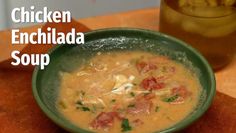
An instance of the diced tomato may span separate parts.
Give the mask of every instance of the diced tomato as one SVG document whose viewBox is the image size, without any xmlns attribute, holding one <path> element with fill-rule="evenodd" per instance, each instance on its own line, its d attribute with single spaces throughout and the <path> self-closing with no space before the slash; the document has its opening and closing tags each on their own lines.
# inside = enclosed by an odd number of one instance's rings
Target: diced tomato
<svg viewBox="0 0 236 133">
<path fill-rule="evenodd" d="M 147 77 L 149 78 L 145 78 L 141 83 L 141 87 L 145 89 L 146 90 L 158 90 L 164 88 L 165 84 L 164 83 L 157 80 L 155 79 L 157 78 L 151 77 Z"/>
<path fill-rule="evenodd" d="M 117 118 L 121 120 L 123 118 L 116 112 L 102 112 L 90 123 L 91 127 L 95 129 L 108 128 L 112 126 L 114 122 L 114 119 Z"/>
<path fill-rule="evenodd" d="M 138 73 L 144 74 L 142 73 L 146 73 L 152 70 L 156 70 L 157 68 L 158 67 L 154 64 L 145 62 L 140 62 L 136 64 L 137 70 L 140 72 Z"/>
<path fill-rule="evenodd" d="M 136 97 L 133 102 L 133 105 L 135 106 L 129 107 L 128 107 L 127 111 L 128 113 L 136 115 L 136 114 L 145 113 L 149 114 L 153 104 L 151 100 L 151 99 L 155 98 L 155 94 L 151 93 L 147 94 L 141 94 Z"/>
<path fill-rule="evenodd" d="M 153 104 L 152 101 L 148 100 L 139 100 L 141 101 L 137 101 L 134 103 L 134 107 L 128 107 L 127 112 L 134 115 L 141 114 L 145 113 L 143 114 L 149 114 Z"/>
<path fill-rule="evenodd" d="M 178 96 L 183 98 L 184 99 L 191 95 L 191 92 L 188 91 L 185 86 L 178 86 L 180 87 L 176 87 L 172 89 L 172 95 L 178 95 Z"/>
<path fill-rule="evenodd" d="M 102 128 L 106 128 L 112 126 L 114 121 L 114 117 L 113 114 L 109 113 L 102 112 L 92 121 L 91 126 L 92 128 L 97 129 Z"/>
</svg>

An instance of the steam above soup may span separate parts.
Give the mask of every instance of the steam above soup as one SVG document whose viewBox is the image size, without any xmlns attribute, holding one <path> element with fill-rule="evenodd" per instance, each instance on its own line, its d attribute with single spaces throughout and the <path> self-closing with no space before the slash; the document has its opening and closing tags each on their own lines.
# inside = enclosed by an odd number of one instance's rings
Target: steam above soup
<svg viewBox="0 0 236 133">
<path fill-rule="evenodd" d="M 61 72 L 61 86 L 58 99 L 58 109 L 66 118 L 79 127 L 96 132 L 118 133 L 122 132 L 145 133 L 163 130 L 177 123 L 183 119 L 194 110 L 199 100 L 199 97 L 202 89 L 196 75 L 194 74 L 183 65 L 172 60 L 167 57 L 144 52 L 134 51 L 130 52 L 121 52 L 99 53 L 89 61 L 72 73 Z"/>
</svg>

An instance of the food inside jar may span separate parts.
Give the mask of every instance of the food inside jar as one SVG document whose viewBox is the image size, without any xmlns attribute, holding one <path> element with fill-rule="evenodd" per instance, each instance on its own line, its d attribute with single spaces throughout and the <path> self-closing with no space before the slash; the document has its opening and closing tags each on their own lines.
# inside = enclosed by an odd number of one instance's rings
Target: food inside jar
<svg viewBox="0 0 236 133">
<path fill-rule="evenodd" d="M 171 35 L 182 40 L 186 42 L 190 45 L 197 49 L 205 56 L 212 67 L 215 71 L 219 70 L 225 67 L 233 58 L 235 54 L 236 50 L 236 37 L 236 5 L 235 0 L 224 0 L 226 1 L 219 0 L 215 1 L 215 5 L 214 1 L 206 0 L 174 0 L 162 0 L 161 6 L 160 19 L 160 31 L 167 34 Z"/>
</svg>

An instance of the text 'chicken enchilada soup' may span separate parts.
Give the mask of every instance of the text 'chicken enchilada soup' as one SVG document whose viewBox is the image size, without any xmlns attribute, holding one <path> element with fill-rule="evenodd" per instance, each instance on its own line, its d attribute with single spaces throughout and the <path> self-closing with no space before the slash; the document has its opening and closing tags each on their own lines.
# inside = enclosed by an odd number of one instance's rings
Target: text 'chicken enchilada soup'
<svg viewBox="0 0 236 133">
<path fill-rule="evenodd" d="M 77 70 L 71 73 L 61 72 L 61 85 L 58 100 L 58 109 L 66 118 L 79 127 L 95 132 L 102 132 L 117 133 L 122 132 L 145 133 L 163 130 L 177 123 L 183 119 L 194 110 L 198 103 L 202 89 L 196 75 L 193 73 L 183 65 L 166 57 L 145 52 L 133 51 L 131 52 L 121 52 L 99 53 Z"/>
</svg>

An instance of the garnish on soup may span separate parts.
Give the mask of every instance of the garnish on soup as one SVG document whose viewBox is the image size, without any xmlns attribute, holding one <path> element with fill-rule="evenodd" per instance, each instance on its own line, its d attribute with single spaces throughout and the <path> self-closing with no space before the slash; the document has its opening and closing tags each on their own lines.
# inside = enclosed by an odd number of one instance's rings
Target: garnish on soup
<svg viewBox="0 0 236 133">
<path fill-rule="evenodd" d="M 98 54 L 87 63 L 83 65 L 75 71 L 70 73 L 62 72 L 61 81 L 62 81 L 58 101 L 58 109 L 66 118 L 76 125 L 82 128 L 96 132 L 119 133 L 123 132 L 142 133 L 160 131 L 173 125 L 185 118 L 188 114 L 192 112 L 197 104 L 201 90 L 200 84 L 195 74 L 194 74 L 183 65 L 172 60 L 167 57 L 143 52 L 134 51 L 132 52 L 120 52 L 102 53 Z"/>
</svg>

